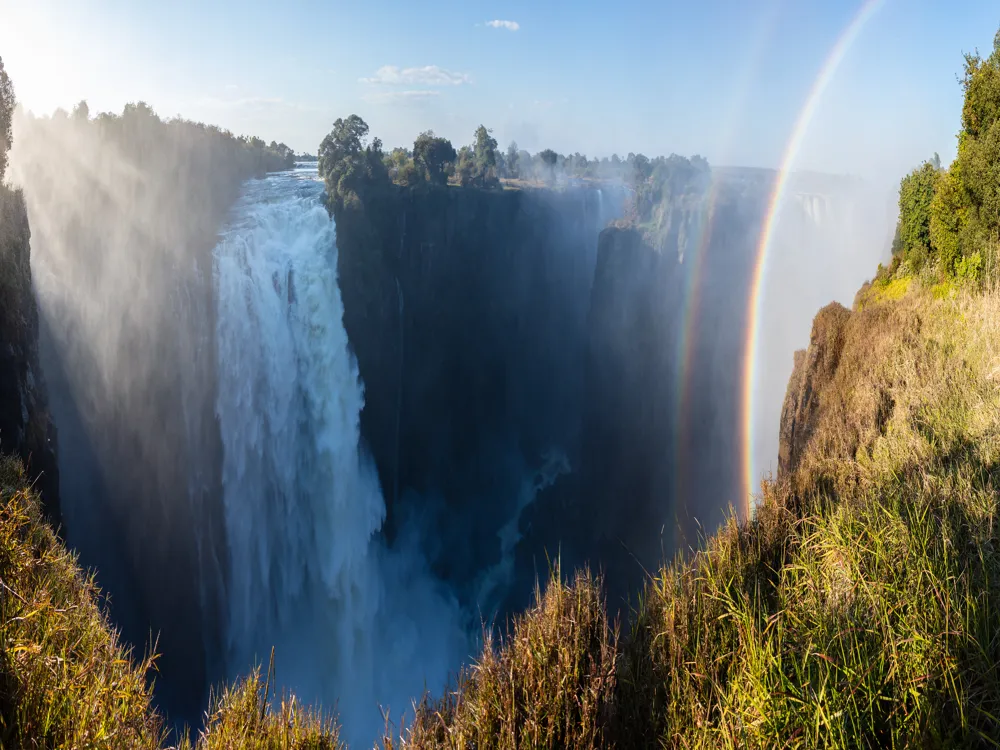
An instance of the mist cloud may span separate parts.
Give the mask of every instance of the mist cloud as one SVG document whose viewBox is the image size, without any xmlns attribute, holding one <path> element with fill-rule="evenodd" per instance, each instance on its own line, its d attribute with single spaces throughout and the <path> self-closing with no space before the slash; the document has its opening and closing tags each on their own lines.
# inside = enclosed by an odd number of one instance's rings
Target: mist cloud
<svg viewBox="0 0 1000 750">
<path fill-rule="evenodd" d="M 450 71 L 435 65 L 402 69 L 397 66 L 387 65 L 379 68 L 373 76 L 359 79 L 360 83 L 380 85 L 458 85 L 472 83 L 469 74 Z"/>
<path fill-rule="evenodd" d="M 519 30 L 520 26 L 518 22 L 509 20 L 490 20 L 486 25 L 496 29 L 503 29 L 514 32 Z"/>
</svg>

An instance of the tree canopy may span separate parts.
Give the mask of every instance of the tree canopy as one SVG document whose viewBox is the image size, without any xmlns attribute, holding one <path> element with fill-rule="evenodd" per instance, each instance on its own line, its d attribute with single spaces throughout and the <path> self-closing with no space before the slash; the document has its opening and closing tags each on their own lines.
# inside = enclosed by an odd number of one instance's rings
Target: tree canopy
<svg viewBox="0 0 1000 750">
<path fill-rule="evenodd" d="M 383 161 L 382 142 L 376 137 L 366 144 L 369 128 L 362 118 L 352 113 L 347 119 L 337 119 L 330 134 L 320 143 L 318 167 L 320 176 L 324 179 L 330 201 L 335 205 L 358 197 L 370 185 L 389 181 L 387 169 Z"/>
<path fill-rule="evenodd" d="M 418 136 L 414 143 L 413 152 L 413 157 L 419 171 L 422 171 L 426 180 L 433 184 L 443 185 L 447 183 L 449 166 L 453 163 L 456 157 L 456 152 L 450 141 L 444 138 L 438 137 L 431 131 L 425 131 Z"/>
<path fill-rule="evenodd" d="M 2 59 L 0 57 L 0 182 L 3 179 L 8 161 L 8 153 L 12 144 L 12 125 L 13 113 L 16 101 L 12 82 L 4 67 Z"/>
<path fill-rule="evenodd" d="M 994 275 L 1000 271 L 1000 183 L 997 166 L 1000 162 L 1000 31 L 995 38 L 992 52 L 985 60 L 977 53 L 965 55 L 963 76 L 961 80 L 964 96 L 957 157 L 946 171 L 939 169 L 937 158 L 921 165 L 901 181 L 899 196 L 900 214 L 893 251 L 912 271 L 928 266 L 940 273 L 978 281 L 981 268 Z"/>
</svg>

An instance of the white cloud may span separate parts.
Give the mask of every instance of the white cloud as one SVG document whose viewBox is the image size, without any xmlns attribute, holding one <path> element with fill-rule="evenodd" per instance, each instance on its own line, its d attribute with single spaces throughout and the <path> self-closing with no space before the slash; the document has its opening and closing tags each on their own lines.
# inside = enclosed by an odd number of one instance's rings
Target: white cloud
<svg viewBox="0 0 1000 750">
<path fill-rule="evenodd" d="M 487 22 L 486 25 L 496 29 L 503 29 L 514 32 L 520 29 L 519 22 L 507 20 L 493 20 Z"/>
<path fill-rule="evenodd" d="M 396 66 L 387 65 L 379 68 L 373 76 L 359 79 L 360 83 L 371 84 L 402 85 L 457 85 L 471 83 L 471 79 L 468 74 L 449 71 L 435 65 L 402 69 Z"/>
<path fill-rule="evenodd" d="M 417 103 L 437 96 L 441 93 L 436 90 L 404 90 L 400 91 L 384 91 L 374 92 L 367 94 L 362 97 L 366 102 L 375 104 L 392 103 Z"/>
</svg>

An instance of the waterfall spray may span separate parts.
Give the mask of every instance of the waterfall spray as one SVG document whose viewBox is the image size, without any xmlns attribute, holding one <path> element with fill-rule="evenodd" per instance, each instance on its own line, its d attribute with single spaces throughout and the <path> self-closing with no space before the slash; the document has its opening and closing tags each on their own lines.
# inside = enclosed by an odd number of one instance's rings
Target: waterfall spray
<svg viewBox="0 0 1000 750">
<path fill-rule="evenodd" d="M 444 595 L 416 554 L 387 550 L 377 535 L 385 516 L 385 506 L 374 468 L 359 450 L 363 389 L 342 322 L 343 307 L 337 282 L 334 226 L 320 202 L 321 187 L 312 171 L 304 170 L 251 183 L 215 253 L 218 317 L 219 420 L 224 448 L 223 483 L 230 565 L 228 661 L 231 673 L 243 672 L 274 649 L 278 676 L 302 698 L 337 707 L 349 738 L 370 742 L 381 721 L 379 706 L 387 706 L 395 717 L 428 685 L 438 689 L 469 650 L 455 602 Z"/>
</svg>

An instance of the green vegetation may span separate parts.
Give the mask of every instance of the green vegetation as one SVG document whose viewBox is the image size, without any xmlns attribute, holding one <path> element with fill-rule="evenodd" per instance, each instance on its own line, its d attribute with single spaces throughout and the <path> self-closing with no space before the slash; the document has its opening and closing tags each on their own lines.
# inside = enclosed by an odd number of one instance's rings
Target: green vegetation
<svg viewBox="0 0 1000 750">
<path fill-rule="evenodd" d="M 2 183 L 7 165 L 9 150 L 12 144 L 12 121 L 15 102 L 15 97 L 12 83 L 4 68 L 2 58 L 0 58 L 0 183 Z"/>
<path fill-rule="evenodd" d="M 155 657 L 136 658 L 119 640 L 101 609 L 98 589 L 41 518 L 38 501 L 18 460 L 0 456 L 0 700 L 0 747 L 159 748 L 170 739 L 161 716 L 152 708 L 152 684 L 147 678 L 155 678 Z M 337 730 L 330 722 L 302 708 L 291 698 L 266 706 L 267 684 L 255 673 L 214 700 L 204 730 L 194 746 L 185 740 L 181 747 L 208 750 L 216 748 L 323 749 L 340 747 Z"/>
<path fill-rule="evenodd" d="M 931 265 L 940 276 L 959 278 L 968 283 L 979 284 L 985 276 L 996 277 L 1000 241 L 1000 181 L 996 169 L 1000 156 L 1000 32 L 997 33 L 992 53 L 984 60 L 978 53 L 966 55 L 963 79 L 964 99 L 961 129 L 958 136 L 958 155 L 948 170 L 941 170 L 937 160 L 923 164 L 902 180 L 899 199 L 900 217 L 893 252 L 902 256 L 911 271 L 919 272 L 925 265 Z"/>
<path fill-rule="evenodd" d="M 414 143 L 413 152 L 413 161 L 417 164 L 417 171 L 422 171 L 424 179 L 432 184 L 442 185 L 447 184 L 450 168 L 456 158 L 456 152 L 450 141 L 444 138 L 436 137 L 432 130 L 420 134 Z"/>
</svg>

